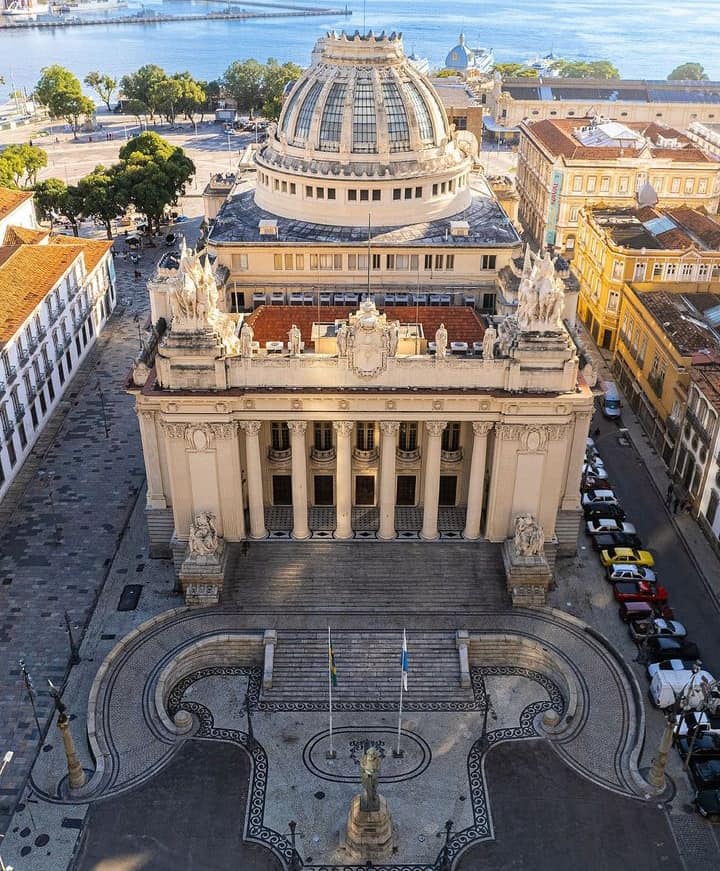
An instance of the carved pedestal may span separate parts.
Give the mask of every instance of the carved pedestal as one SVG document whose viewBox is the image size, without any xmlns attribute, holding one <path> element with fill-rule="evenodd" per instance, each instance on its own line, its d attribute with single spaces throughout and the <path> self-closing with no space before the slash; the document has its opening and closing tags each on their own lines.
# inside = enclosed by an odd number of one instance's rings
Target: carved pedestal
<svg viewBox="0 0 720 871">
<path fill-rule="evenodd" d="M 513 539 L 508 539 L 503 543 L 502 550 L 503 561 L 506 575 L 507 588 L 511 595 L 513 605 L 520 606 L 540 606 L 546 604 L 547 593 L 552 580 L 552 572 L 544 554 L 525 556 L 518 554 Z"/>
<path fill-rule="evenodd" d="M 349 813 L 347 823 L 346 846 L 353 858 L 360 860 L 369 860 L 373 861 L 382 860 L 392 855 L 393 841 L 393 824 L 386 800 L 382 795 L 377 795 L 378 803 L 378 810 L 361 810 L 362 795 L 356 795 L 353 799 Z"/>
<path fill-rule="evenodd" d="M 182 564 L 179 575 L 180 584 L 185 597 L 186 604 L 192 606 L 200 606 L 218 603 L 223 586 L 228 555 L 224 540 L 220 540 L 217 551 L 208 555 L 188 554 Z"/>
</svg>

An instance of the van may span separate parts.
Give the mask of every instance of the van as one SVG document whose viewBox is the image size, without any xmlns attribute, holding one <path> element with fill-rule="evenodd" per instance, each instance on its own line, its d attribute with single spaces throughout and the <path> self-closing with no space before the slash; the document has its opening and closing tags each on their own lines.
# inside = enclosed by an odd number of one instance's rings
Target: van
<svg viewBox="0 0 720 871">
<path fill-rule="evenodd" d="M 604 384 L 604 389 L 602 413 L 608 419 L 619 419 L 621 415 L 621 404 L 619 392 L 614 382 L 606 381 Z"/>
<path fill-rule="evenodd" d="M 649 692 L 652 703 L 659 708 L 667 708 L 674 705 L 685 690 L 686 699 L 683 704 L 690 709 L 697 709 L 704 705 L 705 698 L 701 688 L 704 681 L 711 683 L 715 680 L 712 675 L 706 671 L 701 670 L 696 673 L 689 670 L 675 670 L 665 671 L 661 670 L 656 673 L 651 681 Z"/>
</svg>

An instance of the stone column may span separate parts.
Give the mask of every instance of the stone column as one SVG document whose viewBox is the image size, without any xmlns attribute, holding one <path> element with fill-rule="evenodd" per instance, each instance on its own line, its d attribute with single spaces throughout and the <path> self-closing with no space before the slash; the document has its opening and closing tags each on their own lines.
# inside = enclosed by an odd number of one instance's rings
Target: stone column
<svg viewBox="0 0 720 871">
<path fill-rule="evenodd" d="M 138 414 L 147 481 L 147 490 L 146 503 L 148 508 L 155 509 L 165 509 L 167 505 L 163 486 L 160 462 L 160 456 L 156 426 L 156 416 L 154 411 L 141 410 Z"/>
<path fill-rule="evenodd" d="M 391 540 L 396 537 L 395 520 L 396 485 L 396 442 L 400 424 L 396 421 L 381 421 L 379 425 L 381 432 L 380 492 L 379 497 L 379 523 L 378 538 L 385 540 Z"/>
<path fill-rule="evenodd" d="M 424 422 L 428 434 L 425 459 L 425 477 L 423 491 L 423 523 L 419 538 L 425 540 L 436 540 L 439 536 L 437 524 L 439 497 L 441 454 L 441 441 L 442 433 L 448 424 L 444 421 L 433 420 Z"/>
<path fill-rule="evenodd" d="M 303 540 L 310 537 L 310 532 L 308 524 L 307 469 L 305 435 L 307 427 L 307 421 L 288 421 L 288 427 L 290 432 L 292 456 L 292 484 L 293 522 L 292 539 Z"/>
<path fill-rule="evenodd" d="M 492 422 L 473 421 L 473 428 L 474 436 L 468 490 L 468 494 L 466 514 L 466 522 L 463 535 L 466 539 L 474 540 L 480 537 L 480 524 L 483 505 L 484 486 L 487 446 L 487 436 L 493 426 Z"/>
<path fill-rule="evenodd" d="M 572 510 L 578 507 L 580 499 L 580 487 L 583 465 L 592 412 L 579 412 L 575 417 L 573 435 L 569 455 L 566 478 L 562 502 L 561 510 Z"/>
<path fill-rule="evenodd" d="M 336 522 L 335 539 L 348 539 L 353 537 L 351 512 L 352 506 L 352 474 L 351 451 L 351 438 L 354 425 L 353 421 L 335 421 L 333 424 L 336 434 L 337 449 L 336 482 Z"/>
<path fill-rule="evenodd" d="M 267 537 L 267 532 L 264 521 L 264 506 L 261 459 L 259 440 L 259 433 L 261 426 L 261 421 L 255 420 L 240 421 L 240 428 L 245 431 L 245 442 L 246 452 L 248 499 L 250 522 L 250 539 L 261 539 Z"/>
</svg>

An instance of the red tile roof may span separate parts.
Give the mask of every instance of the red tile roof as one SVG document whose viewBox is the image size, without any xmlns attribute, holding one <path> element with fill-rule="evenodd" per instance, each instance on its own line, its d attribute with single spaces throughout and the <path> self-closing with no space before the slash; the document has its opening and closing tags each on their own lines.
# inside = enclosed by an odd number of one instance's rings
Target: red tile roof
<svg viewBox="0 0 720 871">
<path fill-rule="evenodd" d="M 32 192 L 21 191 L 0 187 L 0 219 L 5 218 L 26 201 L 32 197 Z"/>
<path fill-rule="evenodd" d="M 312 325 L 317 322 L 331 323 L 339 319 L 347 319 L 350 313 L 356 310 L 358 306 L 321 306 L 319 317 L 317 307 L 286 306 L 261 306 L 248 317 L 248 322 L 253 328 L 256 340 L 263 344 L 269 341 L 288 342 L 288 332 L 294 323 L 301 331 L 302 340 L 310 349 Z M 448 333 L 449 342 L 456 341 L 472 342 L 481 341 L 485 328 L 474 310 L 469 307 L 449 307 L 421 306 L 416 310 L 426 338 L 431 342 L 440 324 L 444 323 Z M 415 323 L 416 308 L 412 306 L 391 306 L 380 310 L 385 313 L 389 320 L 398 320 L 402 324 Z"/>
</svg>

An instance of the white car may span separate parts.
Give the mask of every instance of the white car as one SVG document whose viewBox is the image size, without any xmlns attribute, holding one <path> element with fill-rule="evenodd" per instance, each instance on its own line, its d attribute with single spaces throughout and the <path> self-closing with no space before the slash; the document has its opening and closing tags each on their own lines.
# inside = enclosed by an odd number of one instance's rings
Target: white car
<svg viewBox="0 0 720 871">
<path fill-rule="evenodd" d="M 583 507 L 606 504 L 618 504 L 617 498 L 612 490 L 599 489 L 587 491 L 583 494 L 581 502 Z"/>
<path fill-rule="evenodd" d="M 606 570 L 607 578 L 610 583 L 624 582 L 629 581 L 643 581 L 654 584 L 657 580 L 657 575 L 652 569 L 642 566 L 637 566 L 628 564 L 616 563 L 609 566 Z"/>
<path fill-rule="evenodd" d="M 590 476 L 598 480 L 602 480 L 607 481 L 609 477 L 604 467 L 605 466 L 599 466 L 593 463 L 586 463 L 583 467 L 583 475 Z"/>
<path fill-rule="evenodd" d="M 688 670 L 692 671 L 693 666 L 696 664 L 694 660 L 671 659 L 660 662 L 649 664 L 647 668 L 648 677 L 651 679 L 659 672 L 666 671 L 684 671 Z"/>
<path fill-rule="evenodd" d="M 587 522 L 586 525 L 587 534 L 592 535 L 610 532 L 621 532 L 629 534 L 637 534 L 637 530 L 633 524 L 621 521 L 614 518 L 596 518 Z"/>
</svg>

